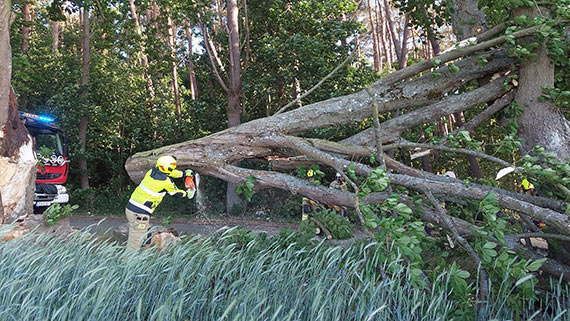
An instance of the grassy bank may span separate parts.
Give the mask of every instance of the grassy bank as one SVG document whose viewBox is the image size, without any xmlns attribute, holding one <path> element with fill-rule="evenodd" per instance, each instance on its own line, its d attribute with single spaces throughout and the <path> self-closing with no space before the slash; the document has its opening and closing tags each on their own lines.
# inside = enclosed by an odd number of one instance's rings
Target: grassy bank
<svg viewBox="0 0 570 321">
<path fill-rule="evenodd" d="M 194 238 L 183 241 L 170 251 L 163 253 L 148 251 L 138 255 L 124 255 L 124 248 L 114 243 L 103 242 L 78 233 L 65 239 L 44 235 L 29 235 L 11 242 L 1 243 L 0 288 L 0 320 L 299 320 L 475 320 L 474 300 L 457 300 L 453 288 L 453 273 L 446 271 L 434 277 L 429 287 L 416 286 L 402 261 L 380 263 L 374 245 L 357 244 L 348 249 L 317 244 L 307 247 L 297 235 L 285 233 L 270 239 L 262 235 L 251 240 L 234 231 L 225 231 L 204 239 Z M 512 302 L 510 295 L 516 292 L 516 285 L 497 286 L 491 301 L 485 304 L 491 320 L 569 320 L 570 294 L 568 286 L 553 282 L 535 299 Z M 477 291 L 475 285 L 471 285 L 468 297 Z M 502 280 L 492 280 L 499 285 Z"/>
</svg>

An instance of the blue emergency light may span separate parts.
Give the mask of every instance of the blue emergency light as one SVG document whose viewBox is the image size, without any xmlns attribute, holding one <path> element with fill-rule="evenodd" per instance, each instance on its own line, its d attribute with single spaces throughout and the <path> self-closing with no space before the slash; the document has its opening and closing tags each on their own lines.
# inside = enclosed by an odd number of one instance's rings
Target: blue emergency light
<svg viewBox="0 0 570 321">
<path fill-rule="evenodd" d="M 45 122 L 54 122 L 55 119 L 54 118 L 49 116 L 32 114 L 25 112 L 20 112 L 20 116 L 22 116 L 28 118 L 34 119 L 38 121 Z"/>
<path fill-rule="evenodd" d="M 54 118 L 48 116 L 38 115 L 38 120 L 46 122 L 53 122 L 54 120 Z"/>
</svg>

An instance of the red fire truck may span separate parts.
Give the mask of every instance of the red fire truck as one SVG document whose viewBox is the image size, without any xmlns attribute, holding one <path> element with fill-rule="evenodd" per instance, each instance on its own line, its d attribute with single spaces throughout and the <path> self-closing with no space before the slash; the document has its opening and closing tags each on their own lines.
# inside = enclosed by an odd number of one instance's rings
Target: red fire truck
<svg viewBox="0 0 570 321">
<path fill-rule="evenodd" d="M 33 144 L 38 160 L 42 166 L 38 167 L 36 178 L 36 182 L 34 198 L 34 207 L 40 211 L 54 203 L 67 203 L 69 200 L 69 196 L 65 187 L 63 186 L 66 182 L 69 171 L 68 148 L 68 142 L 67 138 L 59 127 L 55 123 L 52 117 L 32 114 L 24 112 L 20 112 L 20 117 L 31 135 L 33 140 Z M 45 152 L 49 150 L 52 155 L 41 155 L 42 150 Z"/>
</svg>

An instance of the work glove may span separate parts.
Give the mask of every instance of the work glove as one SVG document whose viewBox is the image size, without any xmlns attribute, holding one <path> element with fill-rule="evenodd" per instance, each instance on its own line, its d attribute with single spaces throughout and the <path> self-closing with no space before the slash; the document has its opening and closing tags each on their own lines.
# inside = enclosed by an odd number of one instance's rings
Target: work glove
<svg viewBox="0 0 570 321">
<path fill-rule="evenodd" d="M 178 170 L 176 170 L 176 169 L 172 171 L 169 175 L 170 177 L 175 178 L 179 178 L 183 177 L 184 173 L 182 171 Z"/>
<path fill-rule="evenodd" d="M 191 176 L 193 176 L 194 172 L 190 169 L 186 169 L 184 172 L 184 176 L 186 177 Z"/>
<path fill-rule="evenodd" d="M 186 196 L 188 199 L 192 199 L 194 197 L 195 193 L 196 190 L 194 189 L 190 189 L 186 190 L 187 194 Z"/>
</svg>

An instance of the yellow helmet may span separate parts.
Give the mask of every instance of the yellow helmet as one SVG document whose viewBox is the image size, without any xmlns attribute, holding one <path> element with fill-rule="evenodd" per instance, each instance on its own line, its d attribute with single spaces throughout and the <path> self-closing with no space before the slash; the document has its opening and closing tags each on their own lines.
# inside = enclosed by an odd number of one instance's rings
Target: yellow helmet
<svg viewBox="0 0 570 321">
<path fill-rule="evenodd" d="M 156 165 L 159 170 L 164 173 L 169 174 L 176 168 L 177 163 L 176 159 L 172 156 L 168 155 L 169 156 L 162 156 L 158 158 Z"/>
</svg>

